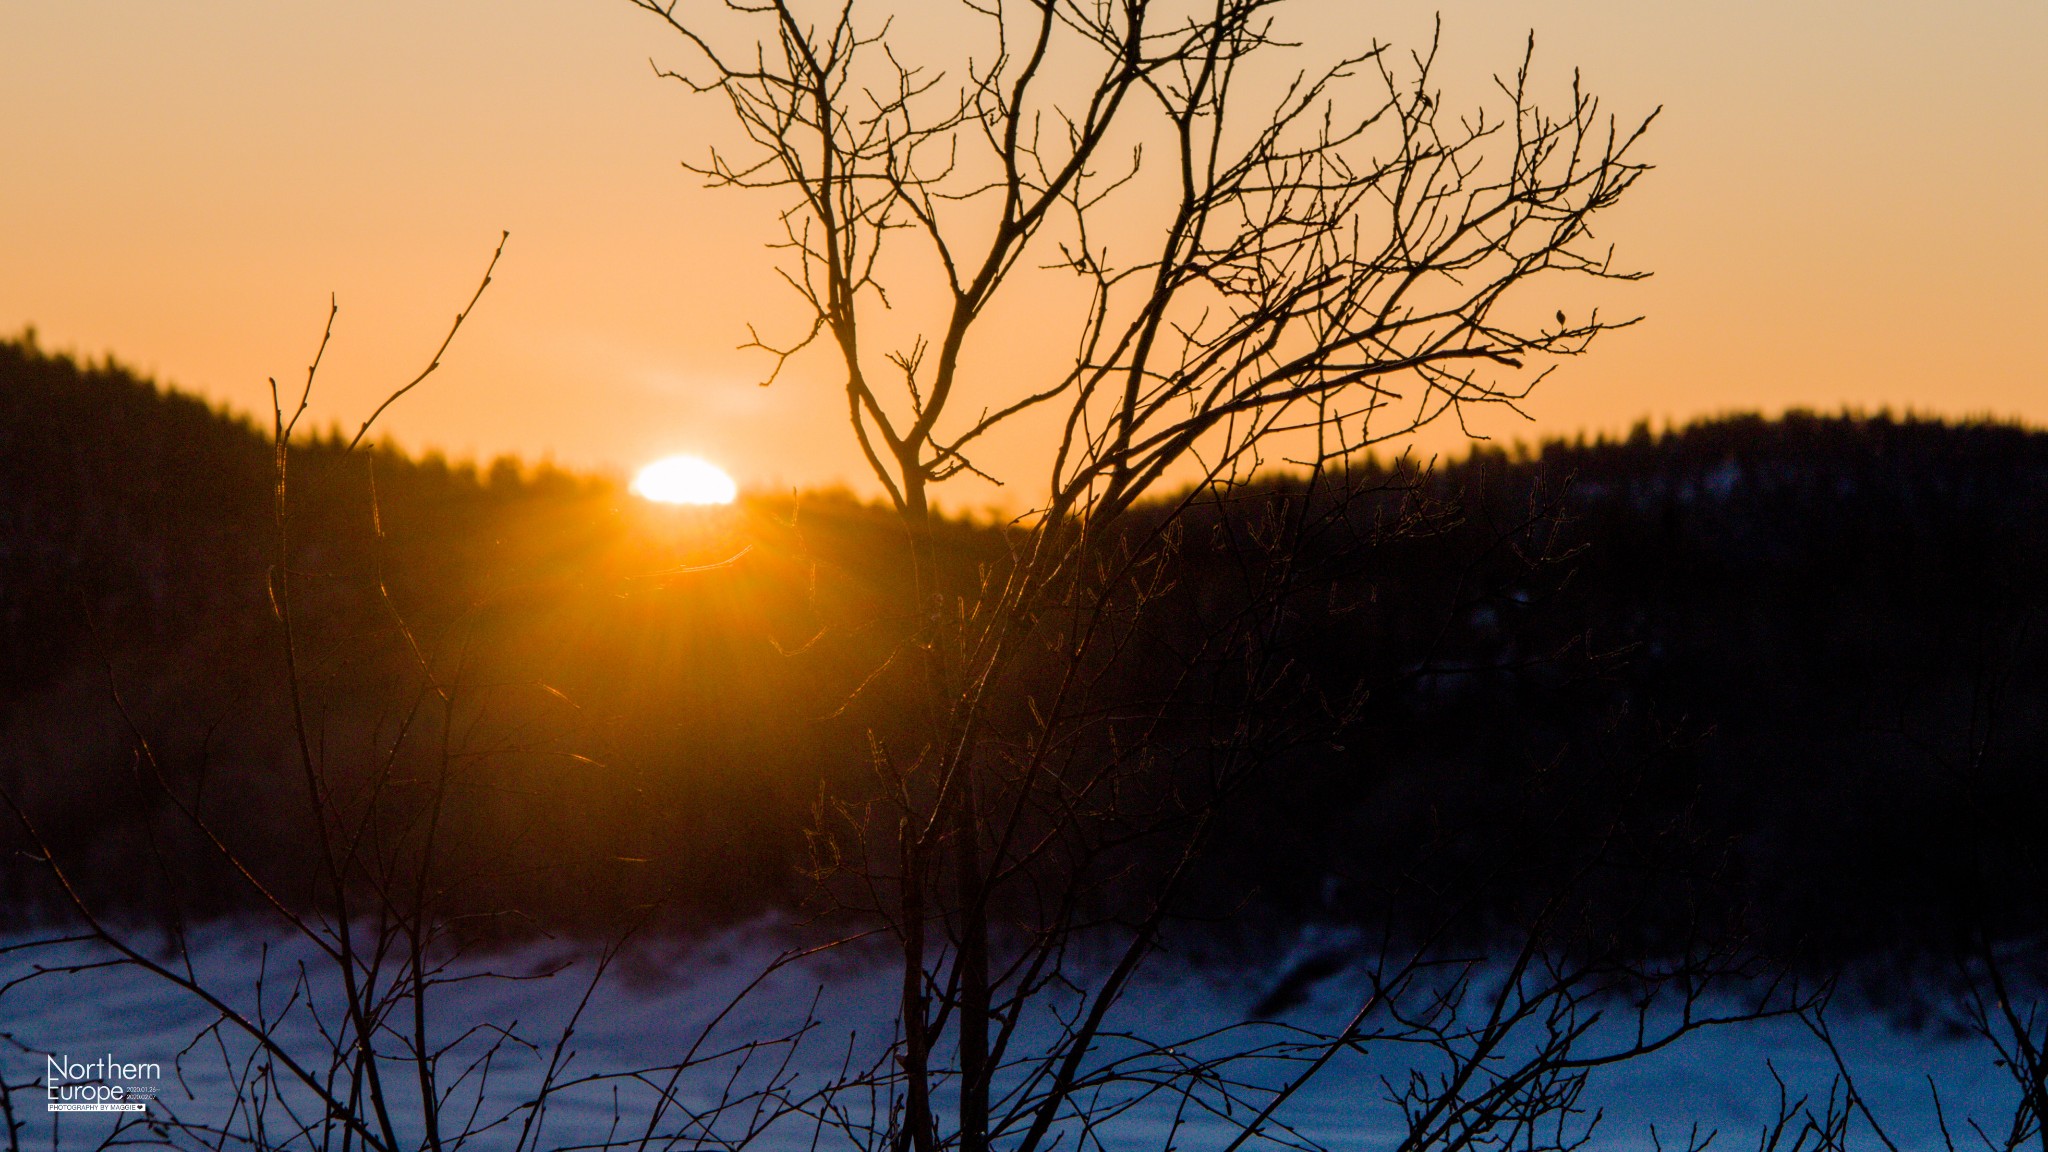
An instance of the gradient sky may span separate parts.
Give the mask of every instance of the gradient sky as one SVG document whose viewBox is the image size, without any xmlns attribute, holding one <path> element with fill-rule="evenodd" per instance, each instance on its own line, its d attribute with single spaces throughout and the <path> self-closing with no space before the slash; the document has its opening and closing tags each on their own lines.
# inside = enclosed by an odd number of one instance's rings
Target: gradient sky
<svg viewBox="0 0 2048 1152">
<path fill-rule="evenodd" d="M 330 290 L 343 308 L 315 407 L 321 420 L 360 420 L 385 392 L 420 368 L 477 279 L 501 228 L 514 234 L 495 284 L 438 376 L 390 418 L 400 443 L 481 458 L 507 452 L 623 471 L 669 451 L 699 451 L 750 484 L 783 486 L 859 479 L 838 393 L 822 360 L 763 390 L 760 359 L 737 350 L 751 320 L 774 332 L 798 319 L 760 247 L 774 225 L 770 204 L 701 189 L 679 166 L 722 127 L 720 106 L 653 77 L 647 60 L 682 61 L 674 37 L 620 0 L 0 0 L 0 331 L 35 324 L 46 347 L 117 357 L 243 411 L 267 410 L 267 376 L 296 384 L 317 341 Z M 1456 87 L 1513 65 L 1529 29 L 1553 84 L 1576 65 L 1613 111 L 1664 110 L 1644 154 L 1659 167 L 1601 229 L 1626 261 L 1656 274 L 1607 296 L 1607 306 L 1649 316 L 1563 368 L 1528 404 L 1533 424 L 1502 416 L 1483 429 L 1507 440 L 1737 410 L 1851 406 L 2048 420 L 2048 2 L 1819 2 L 1483 1 L 1446 6 L 1439 78 Z M 1322 3 L 1300 17 L 1310 33 L 1413 45 L 1428 35 L 1431 5 Z"/>
</svg>

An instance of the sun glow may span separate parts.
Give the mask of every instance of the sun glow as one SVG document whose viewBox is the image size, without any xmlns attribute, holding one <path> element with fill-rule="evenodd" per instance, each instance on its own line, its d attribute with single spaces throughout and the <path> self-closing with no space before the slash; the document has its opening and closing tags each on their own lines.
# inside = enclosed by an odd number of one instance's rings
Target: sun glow
<svg viewBox="0 0 2048 1152">
<path fill-rule="evenodd" d="M 678 455 L 655 461 L 641 469 L 631 484 L 631 492 L 643 498 L 657 503 L 700 505 L 720 505 L 732 503 L 738 492 L 733 479 L 717 466 L 694 456 Z"/>
</svg>

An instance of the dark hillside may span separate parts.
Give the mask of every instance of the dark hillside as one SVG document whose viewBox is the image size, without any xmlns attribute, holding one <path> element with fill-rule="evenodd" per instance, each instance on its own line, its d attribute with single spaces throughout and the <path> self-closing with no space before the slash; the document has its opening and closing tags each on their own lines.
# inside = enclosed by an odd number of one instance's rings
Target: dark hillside
<svg viewBox="0 0 2048 1152">
<path fill-rule="evenodd" d="M 1364 468 L 1341 499 L 1277 482 L 1198 508 L 1172 559 L 1160 615 L 1109 683 L 1135 700 L 1172 666 L 1181 640 L 1246 602 L 1241 543 L 1291 508 L 1334 509 L 1301 547 L 1299 586 L 1260 643 L 1298 689 L 1270 702 L 1274 726 L 1357 702 L 1337 736 L 1293 744 L 1208 861 L 1196 912 L 1247 907 L 1253 935 L 1307 921 L 1420 923 L 1464 907 L 1469 930 L 1524 913 L 1570 879 L 1600 930 L 1682 941 L 1699 932 L 1739 936 L 1819 964 L 1860 956 L 1912 962 L 1977 934 L 2020 941 L 2048 927 L 2038 829 L 2048 825 L 2048 662 L 2038 634 L 2048 571 L 2048 436 L 2010 426 L 1795 414 L 1778 421 L 1738 418 L 1513 456 L 1487 450 L 1425 475 L 1405 466 Z M 461 686 L 446 718 L 479 773 L 453 813 L 451 902 L 550 921 L 604 920 L 657 899 L 686 918 L 725 918 L 800 899 L 818 789 L 856 800 L 867 782 L 865 728 L 887 739 L 895 705 L 873 671 L 910 635 L 899 537 L 888 516 L 833 493 L 708 513 L 650 509 L 603 481 L 501 462 L 487 470 L 314 440 L 291 460 L 291 556 L 318 754 L 360 769 L 421 754 L 399 734 L 428 681 Z M 0 773 L 75 877 L 133 913 L 174 918 L 245 907 L 252 893 L 181 820 L 171 795 L 205 813 L 291 897 L 311 900 L 279 629 L 266 589 L 275 546 L 267 434 L 111 364 L 84 365 L 18 340 L 0 347 Z M 1 881 L 12 916 L 49 910 L 53 896 L 12 827 Z M 1004 555 L 1000 530 L 962 523 L 946 530 L 964 581 Z M 1205 717 L 1194 711 L 1158 738 L 1198 761 Z M 140 757 L 110 688 L 107 669 L 158 763 Z M 402 773 L 388 802 L 402 820 L 419 775 Z"/>
<path fill-rule="evenodd" d="M 39 688 L 64 671 L 85 645 L 85 604 L 93 605 L 102 627 L 130 637 L 166 640 L 213 616 L 250 607 L 245 575 L 262 557 L 267 501 L 268 452 L 249 427 L 184 394 L 156 391 L 111 360 L 95 365 L 40 354 L 31 337 L 0 344 L 0 631 L 0 693 L 10 700 Z"/>
<path fill-rule="evenodd" d="M 870 664 L 874 637 L 859 630 L 807 645 L 827 612 L 874 620 L 891 561 L 874 513 L 841 496 L 816 495 L 801 510 L 760 506 L 720 515 L 646 508 L 607 482 L 501 461 L 487 470 L 378 449 L 347 458 L 333 439 L 308 442 L 292 454 L 290 536 L 306 697 L 317 754 L 346 771 L 374 772 L 396 745 L 401 769 L 419 750 L 423 665 L 457 691 L 461 751 L 490 775 L 466 796 L 455 853 L 469 852 L 457 903 L 605 915 L 660 895 L 685 915 L 741 915 L 789 896 L 793 853 L 821 770 L 833 770 L 832 687 Z M 24 342 L 0 343 L 0 601 L 7 630 L 0 693 L 0 782 L 24 802 L 73 875 L 104 901 L 147 915 L 207 914 L 242 906 L 254 897 L 170 804 L 158 767 L 236 848 L 275 872 L 282 894 L 308 893 L 304 795 L 291 733 L 282 633 L 268 593 L 275 542 L 268 433 L 141 379 L 117 364 L 84 365 Z M 50 908 L 55 896 L 26 857 L 12 852 L 0 876 L 13 916 Z M 12 825 L 0 831 L 9 849 L 25 847 Z"/>
<path fill-rule="evenodd" d="M 1346 751 L 1297 776 L 1300 791 L 1269 816 L 1315 850 L 1244 860 L 1298 916 L 1372 919 L 1389 900 L 1427 903 L 1484 887 L 1511 902 L 1541 895 L 1597 841 L 1610 843 L 1606 919 L 1635 932 L 1733 931 L 1818 964 L 1865 956 L 1912 964 L 1979 937 L 2028 941 L 2048 927 L 2048 876 L 2037 832 L 2048 818 L 2048 650 L 2040 635 L 2048 577 L 2048 436 L 2014 427 L 1793 414 L 1778 422 L 1740 417 L 1620 442 L 1548 444 L 1534 460 L 1483 453 L 1443 471 L 1434 484 L 1461 515 L 1444 537 L 1412 543 L 1382 569 L 1380 596 L 1410 596 L 1408 611 L 1303 629 L 1324 668 L 1373 667 L 1377 691 Z"/>
</svg>

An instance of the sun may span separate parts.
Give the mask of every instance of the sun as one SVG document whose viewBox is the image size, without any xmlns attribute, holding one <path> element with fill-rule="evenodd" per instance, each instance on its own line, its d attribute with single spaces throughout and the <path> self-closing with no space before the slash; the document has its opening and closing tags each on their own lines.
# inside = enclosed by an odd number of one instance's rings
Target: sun
<svg viewBox="0 0 2048 1152">
<path fill-rule="evenodd" d="M 737 486 L 733 479 L 718 467 L 698 457 L 677 454 L 648 464 L 640 470 L 630 486 L 630 491 L 643 498 L 657 503 L 700 505 L 721 505 L 733 502 L 737 494 Z"/>
</svg>

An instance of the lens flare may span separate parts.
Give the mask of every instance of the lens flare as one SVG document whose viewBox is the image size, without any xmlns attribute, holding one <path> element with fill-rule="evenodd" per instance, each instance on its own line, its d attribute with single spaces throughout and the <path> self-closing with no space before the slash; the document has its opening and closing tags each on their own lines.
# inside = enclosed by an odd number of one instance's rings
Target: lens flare
<svg viewBox="0 0 2048 1152">
<path fill-rule="evenodd" d="M 738 493 L 734 480 L 717 466 L 694 456 L 678 455 L 655 461 L 640 470 L 631 485 L 631 491 L 642 498 L 659 503 L 695 505 L 719 505 L 732 503 Z"/>
</svg>

